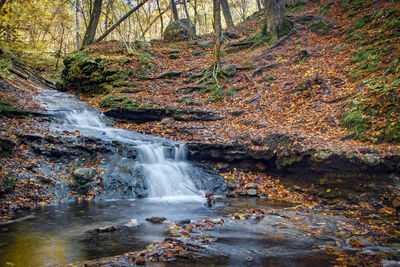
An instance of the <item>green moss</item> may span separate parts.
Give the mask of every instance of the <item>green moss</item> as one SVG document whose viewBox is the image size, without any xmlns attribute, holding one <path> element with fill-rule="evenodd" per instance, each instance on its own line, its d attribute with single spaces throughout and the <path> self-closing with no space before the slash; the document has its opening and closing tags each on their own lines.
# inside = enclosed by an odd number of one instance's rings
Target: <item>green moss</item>
<svg viewBox="0 0 400 267">
<path fill-rule="evenodd" d="M 325 20 L 322 20 L 318 22 L 311 25 L 310 27 L 310 31 L 316 33 L 321 34 L 325 34 L 329 33 L 329 32 L 332 27 L 332 26 L 329 22 Z"/>
<path fill-rule="evenodd" d="M 0 77 L 8 80 L 13 78 L 13 76 L 10 72 L 9 70 L 12 66 L 12 61 L 6 58 L 0 58 Z"/>
<path fill-rule="evenodd" d="M 278 37 L 281 37 L 286 35 L 289 34 L 292 29 L 294 24 L 293 23 L 292 21 L 285 17 L 281 27 L 281 29 L 278 34 Z"/>
<path fill-rule="evenodd" d="M 132 88 L 117 88 L 119 89 L 115 89 L 114 92 L 119 93 L 125 93 L 132 94 L 136 93 L 141 92 L 141 90 Z"/>
<path fill-rule="evenodd" d="M 33 115 L 29 112 L 24 110 L 15 109 L 14 106 L 8 103 L 0 101 L 0 116 L 11 117 L 29 117 Z"/>
<path fill-rule="evenodd" d="M 329 10 L 333 4 L 331 1 L 330 3 L 329 3 L 325 5 L 316 12 L 323 15 L 326 15 L 329 11 Z"/>
<path fill-rule="evenodd" d="M 296 0 L 294 4 L 295 5 L 290 5 L 289 7 L 285 9 L 285 12 L 289 12 L 287 13 L 293 12 L 302 11 L 304 10 L 307 3 L 306 1 L 302 0 Z"/>
<path fill-rule="evenodd" d="M 124 101 L 128 98 L 125 96 L 121 97 L 117 97 L 110 95 L 103 97 L 98 105 L 103 108 L 115 109 L 120 108 L 121 105 L 123 101 Z"/>
<path fill-rule="evenodd" d="M 16 178 L 10 174 L 9 174 L 2 178 L 0 178 L 0 192 L 1 194 L 5 193 L 9 193 L 13 192 L 16 185 Z"/>
</svg>

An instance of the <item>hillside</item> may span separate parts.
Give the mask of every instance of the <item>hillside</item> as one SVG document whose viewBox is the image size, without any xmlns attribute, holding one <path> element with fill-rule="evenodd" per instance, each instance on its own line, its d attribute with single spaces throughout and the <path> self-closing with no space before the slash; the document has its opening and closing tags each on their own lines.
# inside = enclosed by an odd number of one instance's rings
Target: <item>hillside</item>
<svg viewBox="0 0 400 267">
<path fill-rule="evenodd" d="M 221 87 L 199 83 L 202 78 L 201 72 L 212 64 L 213 53 L 212 44 L 208 43 L 212 36 L 204 36 L 191 42 L 167 43 L 157 41 L 149 43 L 139 43 L 138 48 L 130 54 L 126 54 L 122 43 L 114 42 L 102 43 L 70 56 L 66 62 L 65 77 L 67 81 L 67 89 L 76 89 L 82 93 L 96 93 L 82 96 L 84 100 L 89 100 L 92 106 L 106 110 L 145 110 L 159 114 L 152 118 L 120 122 L 116 126 L 149 134 L 154 134 L 184 141 L 195 140 L 210 142 L 236 142 L 250 144 L 253 140 L 271 133 L 282 133 L 297 137 L 304 147 L 342 151 L 372 148 L 382 154 L 399 152 L 398 97 L 398 71 L 399 39 L 398 4 L 390 1 L 323 1 L 318 3 L 311 2 L 294 7 L 287 17 L 295 23 L 293 29 L 275 45 L 265 43 L 247 46 L 237 46 L 257 35 L 262 25 L 262 14 L 255 14 L 248 20 L 231 31 L 241 39 L 235 40 L 226 38 L 223 56 L 223 65 L 228 69 L 234 65 L 233 73 L 220 80 Z M 210 115 L 206 119 L 171 116 L 173 120 L 163 120 L 168 114 L 160 115 L 160 110 L 175 110 L 199 110 Z M 77 86 L 82 78 L 88 79 L 90 90 Z"/>
</svg>

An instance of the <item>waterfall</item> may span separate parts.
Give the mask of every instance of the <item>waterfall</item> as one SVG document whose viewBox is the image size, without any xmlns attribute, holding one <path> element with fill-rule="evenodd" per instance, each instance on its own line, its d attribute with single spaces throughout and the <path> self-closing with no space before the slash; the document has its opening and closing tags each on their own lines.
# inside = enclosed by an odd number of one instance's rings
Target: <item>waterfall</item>
<svg viewBox="0 0 400 267">
<path fill-rule="evenodd" d="M 79 131 L 81 135 L 99 138 L 103 140 L 115 140 L 132 145 L 137 149 L 139 155 L 134 163 L 121 158 L 116 159 L 116 165 L 126 161 L 126 168 L 132 168 L 132 164 L 137 169 L 142 171 L 148 185 L 148 196 L 151 198 L 191 197 L 196 196 L 197 189 L 190 176 L 193 167 L 186 159 L 186 148 L 184 144 L 174 143 L 170 141 L 168 146 L 162 143 L 165 139 L 143 135 L 125 130 L 113 128 L 107 125 L 104 114 L 94 109 L 87 107 L 86 103 L 78 100 L 74 97 L 68 94 L 54 91 L 45 91 L 40 98 L 40 99 L 47 107 L 59 120 L 53 125 L 55 130 Z"/>
</svg>

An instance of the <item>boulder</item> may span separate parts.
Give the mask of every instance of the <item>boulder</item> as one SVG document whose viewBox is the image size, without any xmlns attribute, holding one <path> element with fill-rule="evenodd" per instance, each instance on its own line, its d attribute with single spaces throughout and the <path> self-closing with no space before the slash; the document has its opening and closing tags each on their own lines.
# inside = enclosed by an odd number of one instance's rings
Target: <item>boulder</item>
<svg viewBox="0 0 400 267">
<path fill-rule="evenodd" d="M 144 50 L 149 49 L 152 47 L 152 44 L 148 42 L 142 41 L 137 41 L 136 43 L 137 47 Z"/>
<path fill-rule="evenodd" d="M 11 140 L 3 138 L 1 138 L 0 141 L 0 158 L 3 157 L 7 157 L 11 155 L 13 151 L 16 146 L 16 143 Z"/>
<path fill-rule="evenodd" d="M 205 49 L 211 48 L 213 45 L 213 41 L 209 40 L 203 40 L 205 41 L 201 41 L 197 43 L 198 46 Z"/>
<path fill-rule="evenodd" d="M 164 41 L 169 42 L 173 42 L 185 40 L 195 35 L 196 31 L 195 27 L 187 18 L 183 18 L 176 21 L 173 21 L 169 23 L 164 32 Z"/>
<path fill-rule="evenodd" d="M 74 179 L 76 184 L 81 186 L 84 185 L 93 180 L 93 179 L 96 175 L 96 173 L 95 169 L 91 168 L 79 168 L 74 170 L 73 175 Z"/>
<path fill-rule="evenodd" d="M 228 64 L 230 65 L 226 65 L 221 68 L 220 72 L 225 75 L 229 77 L 232 77 L 236 75 L 237 69 L 236 65 L 232 64 Z"/>
</svg>

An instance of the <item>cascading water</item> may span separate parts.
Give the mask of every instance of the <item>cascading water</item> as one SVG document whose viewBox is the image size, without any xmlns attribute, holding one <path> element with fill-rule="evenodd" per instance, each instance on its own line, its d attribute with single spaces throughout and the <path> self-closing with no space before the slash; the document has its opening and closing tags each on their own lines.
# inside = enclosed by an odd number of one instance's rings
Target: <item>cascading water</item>
<svg viewBox="0 0 400 267">
<path fill-rule="evenodd" d="M 61 130 L 74 131 L 78 130 L 81 135 L 98 138 L 109 141 L 117 141 L 134 146 L 138 152 L 138 156 L 136 160 L 132 160 L 125 157 L 117 157 L 110 165 L 110 173 L 121 173 L 120 169 L 134 168 L 125 172 L 132 175 L 137 170 L 141 171 L 146 181 L 148 189 L 148 197 L 155 199 L 191 197 L 199 196 L 195 193 L 197 189 L 190 176 L 193 171 L 193 167 L 186 159 L 186 152 L 185 145 L 170 142 L 168 146 L 164 144 L 165 139 L 147 136 L 124 130 L 113 128 L 107 125 L 105 117 L 102 113 L 90 108 L 83 102 L 79 101 L 74 97 L 68 94 L 52 91 L 47 91 L 42 93 L 40 99 L 47 107 L 49 111 L 59 119 L 53 126 L 54 129 Z"/>
</svg>

